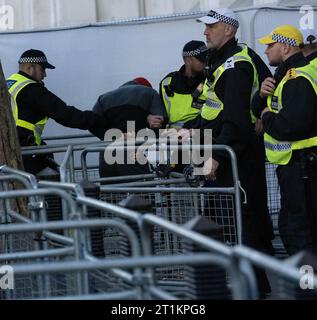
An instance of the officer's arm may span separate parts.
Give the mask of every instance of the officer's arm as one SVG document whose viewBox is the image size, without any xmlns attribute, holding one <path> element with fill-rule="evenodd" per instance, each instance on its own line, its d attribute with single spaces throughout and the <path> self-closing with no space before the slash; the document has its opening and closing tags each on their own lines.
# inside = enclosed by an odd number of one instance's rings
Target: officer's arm
<svg viewBox="0 0 317 320">
<path fill-rule="evenodd" d="M 59 98 L 43 86 L 39 86 L 33 85 L 28 91 L 28 98 L 33 109 L 38 112 L 38 113 L 53 119 L 58 123 L 66 127 L 82 129 L 83 130 L 89 130 L 93 134 L 101 139 L 102 139 L 107 125 L 105 122 L 104 118 L 91 111 L 82 111 L 76 108 L 71 106 L 67 106 L 66 103 Z"/>
<path fill-rule="evenodd" d="M 283 107 L 278 114 L 272 112 L 268 112 L 263 115 L 262 120 L 265 132 L 272 136 L 274 138 L 281 141 L 294 141 L 302 139 L 306 137 L 310 134 L 316 117 L 317 99 L 315 92 L 313 88 L 307 79 L 300 77 L 299 78 L 290 80 L 286 83 L 283 89 L 283 95 L 282 97 Z"/>
</svg>

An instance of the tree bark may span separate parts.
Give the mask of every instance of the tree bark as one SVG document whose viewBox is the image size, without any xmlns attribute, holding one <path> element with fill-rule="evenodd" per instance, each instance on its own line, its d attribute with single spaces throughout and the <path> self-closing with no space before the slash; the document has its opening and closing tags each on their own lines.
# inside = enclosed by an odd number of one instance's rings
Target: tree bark
<svg viewBox="0 0 317 320">
<path fill-rule="evenodd" d="M 11 106 L 11 102 L 2 68 L 1 61 L 0 64 L 0 165 L 6 165 L 15 169 L 23 170 L 23 164 L 20 145 Z M 11 202 L 11 206 L 20 213 L 27 215 L 27 207 L 25 199 L 21 198 Z M 12 190 L 20 188 L 22 187 L 19 184 L 15 183 L 9 183 L 9 189 Z"/>
</svg>

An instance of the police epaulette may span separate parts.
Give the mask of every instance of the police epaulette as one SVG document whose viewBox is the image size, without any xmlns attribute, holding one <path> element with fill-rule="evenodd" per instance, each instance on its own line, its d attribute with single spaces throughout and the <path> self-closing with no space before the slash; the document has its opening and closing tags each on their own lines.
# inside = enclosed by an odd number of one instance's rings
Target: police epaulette
<svg viewBox="0 0 317 320">
<path fill-rule="evenodd" d="M 297 77 L 297 73 L 295 68 L 291 68 L 293 69 L 288 70 L 286 74 L 286 80 L 292 79 L 296 79 Z"/>
</svg>

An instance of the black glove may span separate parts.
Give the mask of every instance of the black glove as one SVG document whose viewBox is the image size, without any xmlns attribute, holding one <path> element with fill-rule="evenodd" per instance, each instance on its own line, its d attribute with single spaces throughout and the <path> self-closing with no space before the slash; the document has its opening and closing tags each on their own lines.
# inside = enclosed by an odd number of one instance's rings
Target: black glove
<svg viewBox="0 0 317 320">
<path fill-rule="evenodd" d="M 167 178 L 169 177 L 172 170 L 172 167 L 169 165 L 163 164 L 159 164 L 155 166 L 151 164 L 151 169 L 155 172 L 158 177 L 163 178 Z"/>
<path fill-rule="evenodd" d="M 205 181 L 204 177 L 203 176 L 193 175 L 194 171 L 194 168 L 190 165 L 189 165 L 184 168 L 183 173 L 187 183 L 192 187 L 200 187 L 204 185 Z"/>
</svg>

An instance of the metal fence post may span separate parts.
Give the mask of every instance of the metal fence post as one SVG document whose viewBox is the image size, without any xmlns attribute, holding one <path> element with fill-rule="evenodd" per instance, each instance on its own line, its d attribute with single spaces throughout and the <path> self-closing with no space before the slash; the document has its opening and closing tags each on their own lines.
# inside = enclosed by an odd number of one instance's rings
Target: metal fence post
<svg viewBox="0 0 317 320">
<path fill-rule="evenodd" d="M 105 258 L 104 238 L 104 234 L 103 229 L 90 229 L 88 236 L 86 230 L 82 230 L 83 234 L 82 235 L 88 244 L 90 248 L 87 248 L 95 258 Z M 99 185 L 92 183 L 87 180 L 83 180 L 80 184 L 84 192 L 86 197 L 88 197 L 99 200 L 100 198 L 100 189 Z M 94 276 L 84 273 L 84 278 L 87 283 L 87 290 L 94 292 L 98 292 L 99 290 L 103 291 L 103 288 L 99 288 L 98 283 Z M 98 219 L 102 218 L 101 210 L 91 207 L 87 207 L 87 219 Z M 99 272 L 104 273 L 103 270 Z"/>
</svg>

